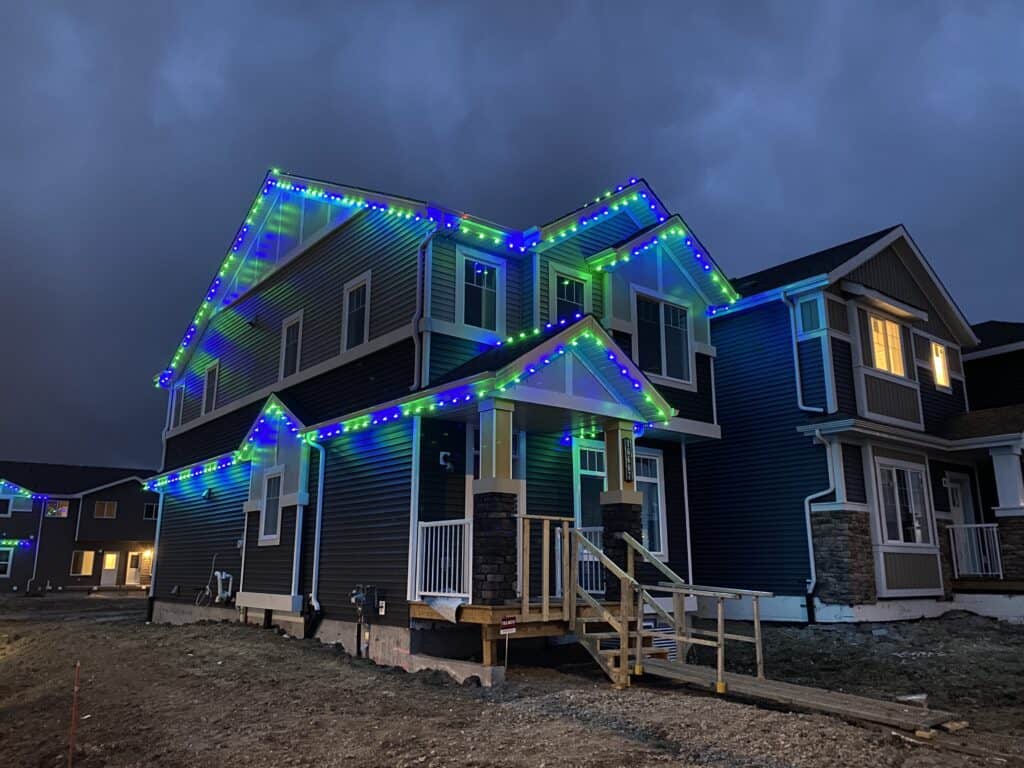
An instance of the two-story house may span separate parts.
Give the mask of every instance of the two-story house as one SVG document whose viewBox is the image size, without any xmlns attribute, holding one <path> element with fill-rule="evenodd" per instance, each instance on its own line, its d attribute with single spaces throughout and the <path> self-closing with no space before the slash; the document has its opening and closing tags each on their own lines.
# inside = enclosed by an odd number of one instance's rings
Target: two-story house
<svg viewBox="0 0 1024 768">
<path fill-rule="evenodd" d="M 691 578 L 688 453 L 692 444 L 719 438 L 710 317 L 739 297 L 681 217 L 669 212 L 644 180 L 635 179 L 546 224 L 519 231 L 432 203 L 273 172 L 268 174 L 169 364 L 155 379 L 168 396 L 163 468 L 147 485 L 161 496 L 157 563 L 151 592 L 154 620 L 192 620 L 224 609 L 204 606 L 212 572 L 222 573 L 218 592 L 248 616 L 250 612 L 352 645 L 357 636 L 373 658 L 406 666 L 410 652 L 472 635 L 493 660 L 493 627 L 461 626 L 516 600 L 563 594 L 566 579 L 579 578 L 591 593 L 613 595 L 618 583 L 605 585 L 599 567 L 570 576 L 561 531 L 571 525 L 599 547 L 626 558 L 617 532 L 628 531 L 666 568 Z M 447 605 L 461 606 L 458 625 L 441 632 Z"/>
<path fill-rule="evenodd" d="M 0 590 L 31 593 L 74 589 L 141 588 L 150 584 L 157 513 L 158 495 L 143 488 L 143 481 L 153 470 L 6 461 L 0 461 Z"/>
<path fill-rule="evenodd" d="M 716 381 L 722 440 L 694 446 L 688 455 L 694 575 L 698 581 L 772 590 L 777 596 L 765 604 L 766 615 L 785 620 L 879 620 L 936 615 L 954 606 L 1000 615 L 1022 609 L 966 591 L 1009 591 L 1013 580 L 1024 578 L 1024 497 L 1020 460 L 1024 418 L 993 418 L 992 411 L 969 411 L 962 351 L 977 346 L 978 337 L 904 227 L 896 226 L 732 281 L 744 298 L 713 317 L 711 342 L 718 351 Z"/>
</svg>

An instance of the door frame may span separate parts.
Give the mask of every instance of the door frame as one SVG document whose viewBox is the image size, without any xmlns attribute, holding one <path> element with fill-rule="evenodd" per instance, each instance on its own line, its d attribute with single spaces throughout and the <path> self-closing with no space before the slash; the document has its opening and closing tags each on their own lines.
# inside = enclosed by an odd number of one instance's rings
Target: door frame
<svg viewBox="0 0 1024 768">
<path fill-rule="evenodd" d="M 957 515 L 950 495 L 950 513 L 954 525 L 968 525 L 981 523 L 978 513 L 979 511 L 974 499 L 972 478 L 968 473 L 947 471 L 945 475 L 947 495 L 954 484 L 959 487 L 961 503 L 959 509 L 961 519 L 957 520 Z M 966 518 L 967 505 L 969 505 L 973 519 L 969 521 Z"/>
<path fill-rule="evenodd" d="M 117 551 L 104 551 L 102 555 L 100 566 L 100 586 L 117 586 L 117 581 L 120 564 L 120 558 L 122 553 Z M 107 569 L 105 566 L 106 557 L 113 554 L 115 561 L 113 569 Z M 112 570 L 113 574 L 113 578 L 112 583 L 105 583 L 104 576 L 108 570 Z"/>
<path fill-rule="evenodd" d="M 128 551 L 125 555 L 125 586 L 139 586 L 141 583 L 142 550 L 137 551 Z M 133 555 L 139 556 L 139 564 L 135 571 L 135 577 L 134 581 L 129 578 L 131 571 L 130 563 Z"/>
</svg>

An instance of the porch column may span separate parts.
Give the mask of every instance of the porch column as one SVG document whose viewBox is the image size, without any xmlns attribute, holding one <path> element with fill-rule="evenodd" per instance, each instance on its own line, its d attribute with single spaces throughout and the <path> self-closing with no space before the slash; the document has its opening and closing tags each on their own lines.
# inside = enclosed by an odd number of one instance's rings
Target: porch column
<svg viewBox="0 0 1024 768">
<path fill-rule="evenodd" d="M 476 604 L 498 605 L 516 600 L 517 560 L 517 522 L 516 518 L 517 486 L 512 479 L 512 418 L 515 404 L 502 400 L 487 400 L 479 402 L 480 478 L 473 482 L 473 509 L 472 602 Z"/>
<path fill-rule="evenodd" d="M 627 567 L 627 545 L 618 537 L 618 533 L 627 533 L 638 541 L 642 539 L 642 495 L 636 490 L 634 457 L 635 453 L 633 422 L 613 420 L 604 425 L 607 489 L 600 496 L 603 529 L 602 544 L 604 553 L 624 571 Z M 620 598 L 620 585 L 618 579 L 608 578 L 606 584 L 606 599 L 614 601 Z"/>
<path fill-rule="evenodd" d="M 1024 580 L 1024 478 L 1022 478 L 1021 446 L 1003 446 L 990 449 L 998 495 L 998 505 L 994 511 L 997 519 L 1003 577 L 1008 580 Z"/>
</svg>

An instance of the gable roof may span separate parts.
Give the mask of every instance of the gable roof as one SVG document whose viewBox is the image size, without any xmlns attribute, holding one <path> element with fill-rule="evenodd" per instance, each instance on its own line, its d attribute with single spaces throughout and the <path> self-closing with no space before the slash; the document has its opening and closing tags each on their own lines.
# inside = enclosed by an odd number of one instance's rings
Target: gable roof
<svg viewBox="0 0 1024 768">
<path fill-rule="evenodd" d="M 732 279 L 732 286 L 743 296 L 755 294 L 801 281 L 818 275 L 827 274 L 865 250 L 898 228 L 898 224 L 841 244 L 737 278 Z"/>
<path fill-rule="evenodd" d="M 980 344 L 971 350 L 971 354 L 995 349 L 1024 342 L 1024 322 L 1000 321 L 992 320 L 973 325 L 972 328 L 980 340 Z"/>
<path fill-rule="evenodd" d="M 35 494 L 44 495 L 74 495 L 134 478 L 141 478 L 152 474 L 153 469 L 112 467 L 9 461 L 0 461 L 0 480 L 16 485 Z"/>
</svg>

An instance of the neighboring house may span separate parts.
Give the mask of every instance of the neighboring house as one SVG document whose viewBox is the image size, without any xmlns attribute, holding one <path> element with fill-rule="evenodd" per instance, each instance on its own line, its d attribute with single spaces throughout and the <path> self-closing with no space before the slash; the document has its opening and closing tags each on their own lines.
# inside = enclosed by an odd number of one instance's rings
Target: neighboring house
<svg viewBox="0 0 1024 768">
<path fill-rule="evenodd" d="M 143 488 L 143 481 L 153 470 L 4 461 L 0 461 L 0 590 L 34 592 L 73 589 L 140 587 L 149 585 L 159 496 Z"/>
<path fill-rule="evenodd" d="M 969 398 L 972 410 L 1017 405 L 1024 402 L 1024 322 L 987 321 L 973 326 L 974 332 L 981 342 L 964 355 L 964 364 L 969 383 Z"/>
<path fill-rule="evenodd" d="M 904 227 L 898 226 L 731 281 L 744 298 L 713 318 L 711 342 L 718 352 L 715 371 L 722 439 L 693 447 L 688 453 L 689 495 L 694 577 L 700 583 L 756 587 L 777 594 L 764 607 L 769 616 L 789 620 L 873 620 L 934 615 L 955 606 L 986 612 L 1021 612 L 1020 601 L 998 601 L 967 591 L 1004 593 L 1020 588 L 1024 579 L 1024 493 L 1020 458 L 1024 429 L 1024 408 L 1002 413 L 968 411 L 967 390 L 974 399 L 974 378 L 965 390 L 962 350 L 976 347 L 979 339 Z"/>
<path fill-rule="evenodd" d="M 272 172 L 267 177 L 169 364 L 155 379 L 168 396 L 163 469 L 148 483 L 161 497 L 157 566 L 151 591 L 154 620 L 193 620 L 217 609 L 198 609 L 215 570 L 233 587 L 237 607 L 353 645 L 361 598 L 373 630 L 361 638 L 374 658 L 405 665 L 416 647 L 453 647 L 460 629 L 523 594 L 562 590 L 561 522 L 582 528 L 589 541 L 626 557 L 616 531 L 631 531 L 662 564 L 691 578 L 687 458 L 692 443 L 719 438 L 715 401 L 715 349 L 709 340 L 709 317 L 739 297 L 684 222 L 666 209 L 645 181 L 635 179 L 549 224 L 517 231 L 435 204 Z M 459 625 L 443 633 L 436 597 L 482 608 L 460 611 Z M 578 576 L 594 593 L 615 592 L 594 569 Z M 478 648 L 489 658 L 490 629 L 470 624 Z M 517 515 L 532 517 L 529 538 L 517 541 Z"/>
</svg>

